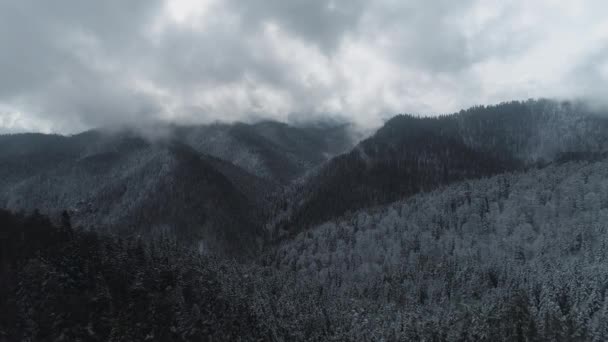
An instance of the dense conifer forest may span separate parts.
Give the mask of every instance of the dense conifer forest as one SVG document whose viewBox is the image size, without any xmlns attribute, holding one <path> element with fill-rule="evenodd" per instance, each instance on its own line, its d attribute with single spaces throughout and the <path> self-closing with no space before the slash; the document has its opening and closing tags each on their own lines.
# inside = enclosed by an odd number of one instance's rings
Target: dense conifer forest
<svg viewBox="0 0 608 342">
<path fill-rule="evenodd" d="M 145 242 L 137 238 L 125 239 L 115 238 L 72 227 L 66 211 L 59 225 L 52 224 L 48 218 L 36 212 L 26 215 L 0 211 L 1 292 L 0 297 L 0 341 L 190 341 L 211 340 L 231 341 L 238 340 L 249 341 L 266 340 L 271 336 L 253 309 L 251 292 L 253 288 L 236 264 L 211 257 L 205 257 L 182 247 L 173 238 L 161 238 Z"/>
<path fill-rule="evenodd" d="M 344 125 L 297 127 L 273 123 L 180 127 L 173 127 L 175 134 L 153 141 L 134 132 L 89 132 L 69 137 L 34 134 L 0 136 L 0 203 L 5 209 L 0 209 L 0 341 L 603 341 L 608 339 L 608 118 L 581 104 L 540 100 L 478 107 L 433 119 L 402 114 L 390 120 L 374 134 L 340 155 L 349 141 Z"/>
</svg>

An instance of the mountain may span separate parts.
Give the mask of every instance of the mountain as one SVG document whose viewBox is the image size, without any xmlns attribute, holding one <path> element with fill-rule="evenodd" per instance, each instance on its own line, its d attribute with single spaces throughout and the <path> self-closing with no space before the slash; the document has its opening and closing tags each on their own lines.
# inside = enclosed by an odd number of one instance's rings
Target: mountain
<svg viewBox="0 0 608 342">
<path fill-rule="evenodd" d="M 16 210 L 30 210 L 37 209 L 47 213 L 54 213 L 64 209 L 70 209 L 75 223 L 100 230 L 107 230 L 125 235 L 133 234 L 152 235 L 168 231 L 184 241 L 201 241 L 201 247 L 222 251 L 251 250 L 256 246 L 255 239 L 261 237 L 259 229 L 262 218 L 257 215 L 261 203 L 257 198 L 264 188 L 271 188 L 266 182 L 213 158 L 201 155 L 189 147 L 177 142 L 163 142 L 151 143 L 139 137 L 126 135 L 102 138 L 82 153 L 52 158 L 50 162 L 33 174 L 25 174 L 22 179 L 4 187 L 0 193 L 0 200 L 3 207 Z M 27 159 L 38 163 L 35 155 L 28 155 Z"/>
<path fill-rule="evenodd" d="M 488 176 L 507 171 L 519 170 L 585 154 L 600 154 L 608 150 L 608 116 L 592 112 L 582 104 L 545 100 L 531 101 L 524 102 L 512 102 L 491 106 L 480 106 L 451 115 L 436 117 L 417 117 L 409 115 L 399 115 L 386 122 L 373 136 L 361 142 L 350 152 L 334 158 L 286 195 L 291 200 L 277 220 L 278 227 L 293 229 L 294 226 L 304 226 L 317 223 L 359 208 L 386 203 L 421 192 L 432 190 L 442 185 L 461 180 Z"/>
<path fill-rule="evenodd" d="M 144 240 L 136 237 L 118 238 L 72 227 L 66 214 L 58 226 L 39 214 L 15 215 L 0 209 L 0 338 L 8 341 L 53 339 L 130 341 L 149 340 L 172 341 L 208 340 L 335 341 L 519 341 L 605 341 L 608 337 L 608 298 L 605 293 L 608 276 L 607 230 L 605 223 L 608 218 L 608 158 L 591 161 L 572 161 L 556 163 L 537 169 L 460 182 L 386 205 L 363 209 L 333 219 L 298 234 L 243 264 L 195 253 L 167 236 Z"/>
<path fill-rule="evenodd" d="M 538 100 L 477 107 L 434 118 L 399 115 L 389 120 L 378 131 L 349 150 L 348 126 L 324 125 L 294 127 L 277 123 L 165 127 L 158 131 L 91 131 L 70 137 L 35 134 L 0 136 L 0 207 L 34 212 L 29 214 L 0 211 L 0 340 L 202 340 L 343 341 L 605 341 L 608 336 L 607 262 L 608 176 L 608 116 L 577 103 Z M 52 224 L 41 213 L 57 217 Z"/>
<path fill-rule="evenodd" d="M 543 168 L 460 182 L 385 205 L 362 209 L 315 226 L 283 241 L 277 248 L 267 252 L 261 263 L 274 276 L 262 280 L 273 294 L 272 306 L 278 308 L 268 320 L 277 322 L 296 339 L 299 334 L 312 334 L 311 340 L 428 341 L 585 341 L 608 339 L 608 299 L 606 295 L 608 230 L 605 223 L 608 218 L 608 158 L 596 161 L 573 161 L 549 165 Z"/>
<path fill-rule="evenodd" d="M 99 229 L 121 230 L 124 234 L 158 234 L 164 231 L 175 231 L 187 241 L 206 241 L 200 248 L 219 245 L 235 250 L 259 245 L 268 230 L 280 236 L 360 208 L 383 204 L 465 179 L 472 179 L 574 159 L 601 157 L 608 147 L 608 117 L 593 112 L 582 104 L 541 100 L 476 107 L 450 115 L 431 118 L 399 115 L 386 122 L 374 135 L 362 141 L 349 151 L 352 140 L 351 128 L 344 124 L 322 124 L 299 126 L 270 122 L 163 127 L 165 133 L 153 138 L 139 132 L 126 130 L 110 133 L 92 131 L 69 137 L 35 134 L 0 136 L 0 205 L 13 210 L 38 208 L 47 214 L 68 208 L 73 209 L 75 222 Z"/>
<path fill-rule="evenodd" d="M 270 121 L 264 121 L 253 124 L 217 124 L 213 125 L 178 127 L 175 132 L 176 137 L 181 141 L 202 153 L 208 154 L 230 162 L 257 176 L 281 184 L 286 184 L 302 176 L 308 171 L 325 162 L 334 156 L 346 151 L 352 147 L 352 135 L 350 126 L 346 124 L 311 124 L 304 126 L 292 126 L 282 123 Z"/>
<path fill-rule="evenodd" d="M 263 226 L 273 205 L 274 194 L 284 184 L 289 183 L 348 147 L 351 140 L 347 125 L 313 125 L 296 127 L 274 122 L 250 124 L 162 127 L 163 134 L 157 136 L 134 130 L 90 131 L 68 137 L 59 135 L 23 134 L 0 136 L 0 207 L 30 211 L 36 209 L 51 215 L 65 209 L 70 209 L 75 224 L 126 235 L 156 235 L 168 233 L 201 249 L 222 253 L 249 253 L 257 249 L 265 237 Z"/>
<path fill-rule="evenodd" d="M 55 135 L 33 134 L 0 135 L 0 178 L 0 184 L 7 185 L 18 181 L 26 177 L 31 176 L 50 166 L 59 164 L 78 156 L 82 151 L 81 145 L 63 136 Z"/>
</svg>

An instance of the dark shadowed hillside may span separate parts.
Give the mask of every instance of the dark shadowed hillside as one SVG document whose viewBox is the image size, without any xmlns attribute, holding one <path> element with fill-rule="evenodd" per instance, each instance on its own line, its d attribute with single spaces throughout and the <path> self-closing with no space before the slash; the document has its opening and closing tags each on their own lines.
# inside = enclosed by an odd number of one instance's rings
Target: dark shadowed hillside
<svg viewBox="0 0 608 342">
<path fill-rule="evenodd" d="M 31 133 L 33 134 L 0 135 L 0 178 L 0 184 L 3 185 L 14 183 L 28 176 L 32 176 L 51 165 L 56 165 L 76 157 L 82 153 L 83 147 L 72 139 L 63 136 L 39 134 Z"/>
<path fill-rule="evenodd" d="M 180 246 L 175 240 L 166 238 L 145 242 L 137 238 L 119 239 L 71 228 L 68 216 L 64 215 L 61 225 L 55 226 L 45 217 L 37 213 L 27 216 L 15 215 L 0 209 L 0 341 L 201 341 L 256 341 L 268 339 L 271 335 L 255 312 L 250 298 L 247 293 L 249 284 L 233 263 L 203 257 Z"/>
</svg>

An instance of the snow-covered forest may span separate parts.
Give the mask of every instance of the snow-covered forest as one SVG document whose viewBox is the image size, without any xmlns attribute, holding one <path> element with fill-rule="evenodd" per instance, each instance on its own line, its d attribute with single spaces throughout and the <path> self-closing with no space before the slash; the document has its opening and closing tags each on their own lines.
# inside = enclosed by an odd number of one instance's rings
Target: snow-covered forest
<svg viewBox="0 0 608 342">
<path fill-rule="evenodd" d="M 563 342 L 608 342 L 608 96 L 608 0 L 427 1 L 423 0 L 0 0 L 0 342 Z"/>
<path fill-rule="evenodd" d="M 15 219 L 3 213 L 3 273 L 2 330 L 5 336 L 29 336 L 35 339 L 45 333 L 57 338 L 122 341 L 161 337 L 165 340 L 188 341 L 208 335 L 283 341 L 327 340 L 350 341 L 602 341 L 608 338 L 608 236 L 605 223 L 608 216 L 608 161 L 561 163 L 523 173 L 512 173 L 463 182 L 381 207 L 361 210 L 305 231 L 250 263 L 241 263 L 193 254 L 166 237 L 146 244 L 140 240 L 114 240 L 70 228 L 68 219 L 52 234 L 43 234 L 51 223 L 40 217 Z M 82 317 L 75 316 L 76 307 L 98 308 Z M 21 289 L 15 302 L 7 293 L 15 286 Z M 22 318 L 25 325 L 8 326 Z M 21 221 L 17 231 L 8 228 Z M 217 329 L 232 332 L 223 336 Z M 33 235 L 20 235 L 20 229 Z"/>
<path fill-rule="evenodd" d="M 346 153 L 331 157 L 350 144 L 345 125 L 301 127 L 272 123 L 179 127 L 166 140 L 150 141 L 134 132 L 88 132 L 73 136 L 29 135 L 0 136 L 0 207 L 0 249 L 0 342 L 12 341 L 444 341 L 608 341 L 608 157 L 608 117 L 585 111 L 585 106 L 542 100 L 476 107 L 451 115 L 434 118 L 399 115 Z"/>
<path fill-rule="evenodd" d="M 261 276 L 262 287 L 269 286 L 278 293 L 263 313 L 282 323 L 283 331 L 295 333 L 290 338 L 310 338 L 305 333 L 316 334 L 319 339 L 354 340 L 497 341 L 539 340 L 544 341 L 606 340 L 608 336 L 608 226 L 608 161 L 595 162 L 569 162 L 523 173 L 506 174 L 484 179 L 464 182 L 386 206 L 354 213 L 299 234 L 296 238 L 265 256 L 263 272 L 272 273 L 271 281 Z M 308 332 L 298 331 L 297 327 L 310 327 Z"/>
</svg>

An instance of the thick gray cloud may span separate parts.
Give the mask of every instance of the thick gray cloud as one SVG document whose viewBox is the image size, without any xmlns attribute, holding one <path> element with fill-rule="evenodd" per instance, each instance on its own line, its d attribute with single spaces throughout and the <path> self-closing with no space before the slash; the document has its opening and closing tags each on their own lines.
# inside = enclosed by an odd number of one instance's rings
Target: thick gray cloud
<svg viewBox="0 0 608 342">
<path fill-rule="evenodd" d="M 294 34 L 319 47 L 325 52 L 331 53 L 337 48 L 343 37 L 356 27 L 366 8 L 366 0 L 293 0 L 289 1 L 279 0 L 252 0 L 248 1 L 236 0 L 229 0 L 229 8 L 240 16 L 248 29 L 258 29 L 265 23 L 274 22 Z"/>
<path fill-rule="evenodd" d="M 135 56 L 145 31 L 157 13 L 158 8 L 154 8 L 153 1 L 133 1 L 125 2 L 117 0 L 98 2 L 91 8 L 85 2 L 73 0 L 46 2 L 24 0 L 24 1 L 0 1 L 0 74 L 0 117 L 4 108 L 5 117 L 11 115 L 18 129 L 35 129 L 67 131 L 93 126 L 109 124 L 125 120 L 133 120 L 143 114 L 151 114 L 156 100 L 134 90 L 125 78 L 125 74 L 114 64 L 125 56 Z M 25 128 L 18 124 L 20 120 L 28 123 Z"/>
<path fill-rule="evenodd" d="M 367 127 L 378 125 L 382 119 L 401 111 L 429 114 L 455 111 L 471 105 L 534 97 L 576 97 L 601 98 L 608 81 L 608 26 L 602 16 L 608 8 L 604 1 L 590 0 L 568 3 L 551 0 L 528 1 L 468 0 L 457 1 L 347 0 L 110 0 L 91 2 L 73 0 L 41 1 L 29 0 L 0 0 L 0 131 L 42 130 L 68 133 L 102 125 L 131 125 L 158 121 L 197 122 L 247 120 L 266 118 L 299 122 L 325 116 L 347 118 Z"/>
</svg>

